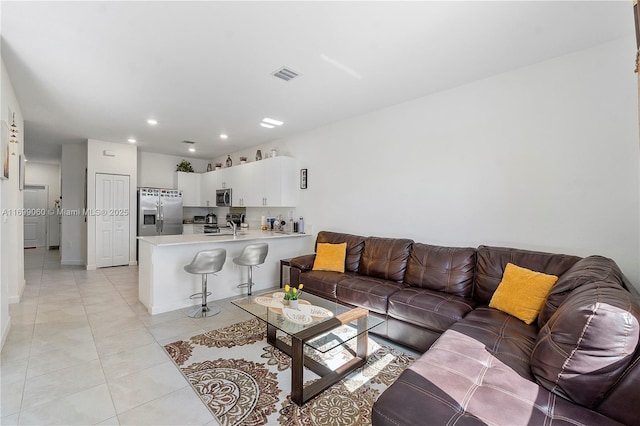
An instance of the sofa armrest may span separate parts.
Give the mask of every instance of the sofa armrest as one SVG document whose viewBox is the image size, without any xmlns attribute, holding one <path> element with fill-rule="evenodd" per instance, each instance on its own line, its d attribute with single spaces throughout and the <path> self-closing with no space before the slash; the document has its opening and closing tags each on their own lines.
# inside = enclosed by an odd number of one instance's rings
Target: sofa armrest
<svg viewBox="0 0 640 426">
<path fill-rule="evenodd" d="M 316 254 L 307 254 L 309 255 L 304 255 L 292 258 L 290 261 L 291 266 L 303 271 L 312 270 L 315 259 Z"/>
</svg>

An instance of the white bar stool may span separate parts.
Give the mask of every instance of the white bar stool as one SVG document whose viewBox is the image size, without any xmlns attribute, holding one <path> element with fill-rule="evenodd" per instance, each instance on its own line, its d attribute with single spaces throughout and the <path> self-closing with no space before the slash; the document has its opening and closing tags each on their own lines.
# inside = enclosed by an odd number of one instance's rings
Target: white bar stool
<svg viewBox="0 0 640 426">
<path fill-rule="evenodd" d="M 183 267 L 185 271 L 192 274 L 201 274 L 202 278 L 202 292 L 191 295 L 190 298 L 202 297 L 202 302 L 201 307 L 194 309 L 188 313 L 189 317 L 194 318 L 209 317 L 217 314 L 221 311 L 221 307 L 215 306 L 210 308 L 207 304 L 207 298 L 211 293 L 207 291 L 207 278 L 208 274 L 214 274 L 222 269 L 226 258 L 226 249 L 212 249 L 198 252 L 194 257 L 191 263 Z"/>
<path fill-rule="evenodd" d="M 257 244 L 250 244 L 244 247 L 239 257 L 233 258 L 233 262 L 241 266 L 248 266 L 248 282 L 238 285 L 238 287 L 248 287 L 248 295 L 251 296 L 253 283 L 252 276 L 252 267 L 263 264 L 268 253 L 268 243 L 259 243 Z"/>
</svg>

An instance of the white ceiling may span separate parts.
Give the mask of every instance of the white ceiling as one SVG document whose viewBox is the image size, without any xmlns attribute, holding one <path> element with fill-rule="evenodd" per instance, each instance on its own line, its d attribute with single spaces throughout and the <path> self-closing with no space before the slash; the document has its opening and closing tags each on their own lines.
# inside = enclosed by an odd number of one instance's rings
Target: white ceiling
<svg viewBox="0 0 640 426">
<path fill-rule="evenodd" d="M 616 2 L 519 2 L 434 2 L 181 2 L 1 2 L 2 54 L 21 106 L 25 121 L 25 152 L 28 158 L 40 161 L 60 157 L 60 145 L 89 138 L 124 143 L 131 137 L 137 138 L 139 150 L 207 159 L 266 142 L 561 55 L 634 33 L 631 0 Z M 289 83 L 269 75 L 284 65 L 302 74 Z M 285 121 L 282 127 L 268 130 L 258 125 L 265 116 Z M 182 140 L 196 141 L 196 154 L 188 154 Z M 160 123 L 152 128 L 145 121 L 153 117 Z M 219 139 L 220 132 L 229 134 L 227 142 Z"/>
</svg>

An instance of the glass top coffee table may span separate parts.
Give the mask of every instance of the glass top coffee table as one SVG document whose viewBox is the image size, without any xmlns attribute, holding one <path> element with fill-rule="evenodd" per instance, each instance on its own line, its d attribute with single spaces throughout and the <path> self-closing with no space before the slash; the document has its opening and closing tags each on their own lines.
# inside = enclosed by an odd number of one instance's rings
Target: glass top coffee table
<svg viewBox="0 0 640 426">
<path fill-rule="evenodd" d="M 267 324 L 267 342 L 290 356 L 292 360 L 291 400 L 297 404 L 301 405 L 343 378 L 352 371 L 365 364 L 368 353 L 368 330 L 383 323 L 383 319 L 370 315 L 367 309 L 344 306 L 332 301 L 306 293 L 302 294 L 298 303 L 298 309 L 292 309 L 283 303 L 284 293 L 272 290 L 232 301 L 233 304 L 250 313 Z M 356 338 L 356 350 L 353 358 L 334 370 L 306 355 L 304 351 L 305 346 L 323 353 L 342 345 Z M 305 387 L 303 383 L 303 366 L 319 375 L 320 379 Z M 291 337 L 291 345 L 275 337 L 278 330 Z M 339 328 L 341 333 L 332 333 Z"/>
</svg>

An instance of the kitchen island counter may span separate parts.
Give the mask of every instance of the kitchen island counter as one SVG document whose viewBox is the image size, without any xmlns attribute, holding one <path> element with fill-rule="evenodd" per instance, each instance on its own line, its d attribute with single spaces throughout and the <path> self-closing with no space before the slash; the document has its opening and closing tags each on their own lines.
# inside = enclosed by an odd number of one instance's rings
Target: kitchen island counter
<svg viewBox="0 0 640 426">
<path fill-rule="evenodd" d="M 235 237 L 228 231 L 217 234 L 188 234 L 138 237 L 139 243 L 138 263 L 139 267 L 139 299 L 152 315 L 201 304 L 199 299 L 189 299 L 190 295 L 201 291 L 201 276 L 184 272 L 184 266 L 190 263 L 197 252 L 215 248 L 224 248 L 227 254 L 223 269 L 214 275 L 209 275 L 209 283 L 208 290 L 212 293 L 208 300 L 211 305 L 215 300 L 235 296 L 240 297 L 246 295 L 247 289 L 236 286 L 247 281 L 248 268 L 239 266 L 233 263 L 233 258 L 239 256 L 243 248 L 250 243 L 269 243 L 269 250 L 265 263 L 253 269 L 254 292 L 279 286 L 280 260 L 293 257 L 313 251 L 314 239 L 311 234 L 286 233 L 256 230 L 239 230 Z"/>
<path fill-rule="evenodd" d="M 201 233 L 174 235 L 148 236 L 138 237 L 138 240 L 143 241 L 156 246 L 181 245 L 190 244 L 208 244 L 212 242 L 224 242 L 239 241 L 285 238 L 302 238 L 310 236 L 310 234 L 289 233 L 274 231 L 250 230 L 238 230 L 237 235 L 234 237 L 230 231 L 225 230 L 218 233 Z"/>
</svg>

